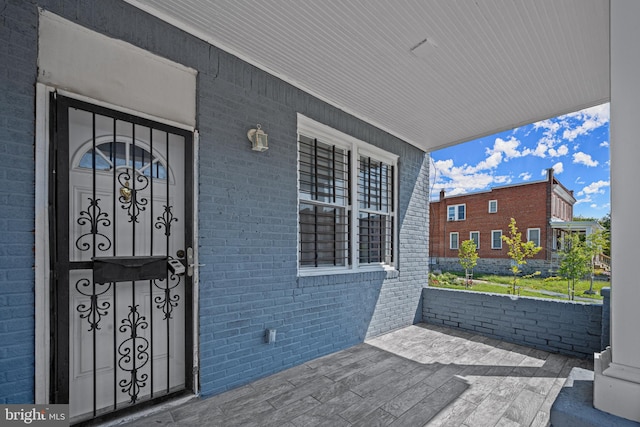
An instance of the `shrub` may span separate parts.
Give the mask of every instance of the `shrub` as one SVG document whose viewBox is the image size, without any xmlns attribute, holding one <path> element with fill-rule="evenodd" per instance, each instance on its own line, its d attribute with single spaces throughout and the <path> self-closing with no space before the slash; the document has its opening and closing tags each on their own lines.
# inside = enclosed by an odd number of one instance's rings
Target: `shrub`
<svg viewBox="0 0 640 427">
<path fill-rule="evenodd" d="M 447 272 L 439 274 L 429 273 L 428 284 L 431 286 L 445 286 L 458 285 L 461 279 L 454 274 Z"/>
</svg>

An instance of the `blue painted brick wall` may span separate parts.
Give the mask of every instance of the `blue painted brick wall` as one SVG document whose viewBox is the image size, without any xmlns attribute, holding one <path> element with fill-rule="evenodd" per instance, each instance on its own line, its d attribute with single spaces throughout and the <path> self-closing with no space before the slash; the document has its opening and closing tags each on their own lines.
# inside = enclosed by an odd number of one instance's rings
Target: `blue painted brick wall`
<svg viewBox="0 0 640 427">
<path fill-rule="evenodd" d="M 88 1 L 84 0 L 0 0 L 0 149 L 3 166 L 0 170 L 0 233 L 0 285 L 3 291 L 0 298 L 0 401 L 33 401 L 33 288 L 34 168 L 33 157 L 34 91 L 37 51 L 37 6 L 43 8 L 93 30 L 127 42 L 198 70 L 197 119 L 200 133 L 199 174 L 200 262 L 207 265 L 201 270 L 200 297 L 200 367 L 203 396 L 221 392 L 322 355 L 343 349 L 367 338 L 421 320 L 421 287 L 426 283 L 428 246 L 427 208 L 428 158 L 423 152 L 266 73 L 119 0 Z M 302 114 L 399 156 L 399 273 L 360 273 L 319 277 L 297 278 L 296 113 Z M 269 135 L 270 150 L 261 154 L 250 150 L 245 132 L 260 122 Z M 277 343 L 268 346 L 262 341 L 266 327 L 278 329 Z"/>
<path fill-rule="evenodd" d="M 0 1 L 0 262 L 0 403 L 32 402 L 34 389 L 34 230 L 35 226 L 34 195 L 34 126 L 37 31 L 37 11 L 34 6 L 25 7 L 20 1 Z"/>
<path fill-rule="evenodd" d="M 548 351 L 586 358 L 593 357 L 593 353 L 602 351 L 601 344 L 603 305 L 595 304 L 523 297 L 513 298 L 507 295 L 492 294 L 469 291 L 443 289 L 427 287 L 423 291 L 423 317 L 425 322 L 455 327 L 499 339 Z"/>
<path fill-rule="evenodd" d="M 611 297 L 611 287 L 606 287 L 602 288 L 600 292 L 603 297 L 602 327 L 601 349 L 606 349 L 611 343 L 610 331 L 611 319 L 611 309 L 610 305 Z"/>
<path fill-rule="evenodd" d="M 201 273 L 201 319 L 202 355 L 201 378 L 204 394 L 214 394 L 311 359 L 361 342 L 366 338 L 415 322 L 426 273 L 427 238 L 426 229 L 426 185 L 428 173 L 425 154 L 372 127 L 229 55 L 217 51 L 216 60 L 219 64 L 215 77 L 200 75 L 199 103 L 201 136 L 200 165 L 201 261 L 206 264 Z M 400 273 L 388 275 L 384 272 L 308 277 L 297 277 L 297 232 L 296 113 L 300 113 L 400 156 Z M 255 123 L 261 123 L 269 135 L 270 149 L 263 153 L 251 152 L 245 133 Z M 277 342 L 272 345 L 263 344 L 265 328 L 277 328 Z"/>
</svg>

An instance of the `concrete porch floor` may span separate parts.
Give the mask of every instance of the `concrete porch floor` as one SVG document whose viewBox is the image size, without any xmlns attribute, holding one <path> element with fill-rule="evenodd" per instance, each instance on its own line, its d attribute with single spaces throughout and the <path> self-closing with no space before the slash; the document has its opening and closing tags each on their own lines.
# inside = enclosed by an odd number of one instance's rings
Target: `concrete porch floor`
<svg viewBox="0 0 640 427">
<path fill-rule="evenodd" d="M 575 366 L 593 370 L 592 360 L 582 360 L 525 347 L 439 326 L 419 324 L 397 330 L 353 347 L 306 363 L 225 393 L 206 399 L 198 400 L 124 424 L 128 427 L 169 426 L 270 426 L 287 427 L 310 426 L 463 426 L 548 426 L 551 406 L 570 371 Z"/>
</svg>

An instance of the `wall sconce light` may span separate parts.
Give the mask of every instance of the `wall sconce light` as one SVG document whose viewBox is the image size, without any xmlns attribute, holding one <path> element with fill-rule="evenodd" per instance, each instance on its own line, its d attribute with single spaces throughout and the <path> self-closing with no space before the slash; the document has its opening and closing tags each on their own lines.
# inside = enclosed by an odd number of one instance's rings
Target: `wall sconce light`
<svg viewBox="0 0 640 427">
<path fill-rule="evenodd" d="M 247 138 L 251 141 L 252 145 L 252 150 L 257 151 L 263 152 L 268 150 L 268 135 L 262 131 L 260 124 L 257 124 L 257 129 L 250 129 L 247 133 Z"/>
</svg>

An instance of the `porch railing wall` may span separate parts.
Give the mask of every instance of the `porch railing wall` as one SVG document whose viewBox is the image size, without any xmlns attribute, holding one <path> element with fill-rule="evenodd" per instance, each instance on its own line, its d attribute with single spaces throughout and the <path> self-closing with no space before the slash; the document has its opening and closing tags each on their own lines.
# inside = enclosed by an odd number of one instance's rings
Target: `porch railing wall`
<svg viewBox="0 0 640 427">
<path fill-rule="evenodd" d="M 603 304 L 595 304 L 525 297 L 513 297 L 505 295 L 425 287 L 423 291 L 423 320 L 428 323 L 450 326 L 498 339 L 551 352 L 584 358 L 591 358 L 595 352 L 600 352 L 608 343 L 608 297 Z M 603 312 L 607 318 L 603 323 Z"/>
</svg>

